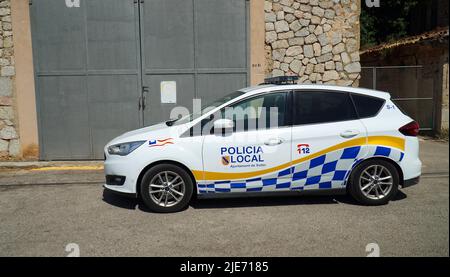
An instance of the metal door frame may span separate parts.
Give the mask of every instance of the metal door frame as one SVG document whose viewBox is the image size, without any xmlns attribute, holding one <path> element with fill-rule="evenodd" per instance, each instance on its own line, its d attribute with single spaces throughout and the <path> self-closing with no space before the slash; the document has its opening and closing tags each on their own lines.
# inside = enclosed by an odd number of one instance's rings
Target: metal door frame
<svg viewBox="0 0 450 277">
<path fill-rule="evenodd" d="M 138 125 L 144 128 L 144 110 L 139 108 L 145 96 L 143 79 L 146 74 L 194 74 L 194 86 L 195 98 L 198 94 L 197 75 L 203 73 L 215 74 L 226 73 L 236 73 L 245 74 L 246 84 L 250 85 L 251 70 L 250 65 L 251 61 L 250 48 L 251 44 L 250 7 L 250 0 L 243 0 L 245 3 L 245 41 L 246 45 L 245 50 L 245 69 L 234 70 L 226 69 L 196 69 L 198 46 L 198 37 L 195 28 L 197 20 L 195 5 L 196 0 L 190 0 L 193 2 L 194 42 L 194 69 L 176 70 L 169 69 L 165 70 L 147 70 L 144 68 L 145 62 L 145 52 L 143 34 L 144 23 L 143 16 L 145 0 L 129 0 L 134 4 L 135 24 L 135 36 L 138 41 L 136 42 L 137 63 L 136 72 L 132 72 L 128 70 L 88 70 L 89 58 L 87 32 L 87 6 L 86 2 L 79 9 L 83 9 L 85 21 L 84 65 L 84 69 L 80 70 L 69 70 L 62 72 L 54 71 L 42 72 L 39 70 L 40 58 L 38 54 L 36 36 L 37 32 L 36 28 L 38 21 L 36 8 L 36 4 L 30 0 L 29 10 L 30 14 L 31 35 L 34 46 L 32 48 L 36 106 L 39 148 L 39 160 L 52 160 L 46 157 L 44 132 L 42 131 L 43 121 L 42 123 L 41 95 L 39 77 L 48 76 L 83 76 L 86 78 L 85 87 L 87 95 L 89 94 L 87 81 L 89 76 L 115 75 L 119 74 L 136 75 L 140 98 L 135 100 L 139 119 Z M 89 125 L 89 139 L 90 159 L 94 159 L 94 155 L 92 130 Z M 69 160 L 81 160 L 85 158 L 74 158 Z M 87 110 L 89 123 L 89 107 Z M 65 160 L 57 158 L 53 160 Z"/>
<path fill-rule="evenodd" d="M 85 85 L 86 93 L 89 94 L 87 81 L 89 76 L 116 75 L 136 75 L 138 89 L 142 87 L 142 80 L 141 76 L 142 72 L 141 67 L 141 59 L 136 56 L 137 63 L 136 72 L 132 72 L 131 70 L 88 70 L 89 58 L 87 32 L 87 4 L 85 4 L 76 9 L 83 9 L 85 20 L 85 39 L 84 50 L 85 54 L 84 69 L 80 71 L 70 71 L 58 72 L 52 71 L 44 72 L 40 72 L 39 67 L 39 57 L 36 46 L 32 47 L 35 93 L 37 119 L 39 147 L 39 159 L 51 161 L 52 160 L 45 157 L 44 135 L 42 131 L 41 102 L 41 95 L 39 83 L 39 77 L 48 76 L 85 76 L 86 80 Z M 36 38 L 37 15 L 35 10 L 36 4 L 30 0 L 29 5 L 31 32 L 32 41 L 34 45 L 37 45 Z M 140 41 L 139 9 L 138 0 L 127 0 L 134 4 L 135 24 L 135 36 Z M 95 160 L 94 155 L 92 131 L 91 127 L 89 125 L 89 140 L 90 158 L 87 159 Z M 136 44 L 136 50 L 138 55 L 142 55 L 139 41 Z M 143 126 L 142 116 L 139 114 L 139 126 Z M 86 160 L 79 158 L 77 159 L 69 159 L 72 160 Z M 138 106 L 138 99 L 136 99 L 136 105 Z M 89 119 L 89 107 L 87 111 Z M 138 110 L 136 111 L 142 114 L 142 111 Z M 53 159 L 56 160 L 65 160 L 63 159 Z"/>
<path fill-rule="evenodd" d="M 250 85 L 251 80 L 250 79 L 251 72 L 250 65 L 251 61 L 250 50 L 251 41 L 250 10 L 250 0 L 245 0 L 245 20 L 245 27 L 246 49 L 245 47 L 246 63 L 245 70 L 237 70 L 233 72 L 228 69 L 197 69 L 198 38 L 196 29 L 197 15 L 195 7 L 196 1 L 192 0 L 193 14 L 194 55 L 194 69 L 171 69 L 149 70 L 145 68 L 145 42 L 143 38 L 145 25 L 143 20 L 144 16 L 144 10 L 145 0 L 134 0 L 139 2 L 139 33 L 140 47 L 140 63 L 141 71 L 140 75 L 141 93 L 142 101 L 145 102 L 148 97 L 149 91 L 146 91 L 144 84 L 144 76 L 148 75 L 157 74 L 163 75 L 164 74 L 178 75 L 193 74 L 194 78 L 194 97 L 198 97 L 198 90 L 197 79 L 199 73 L 219 74 L 224 73 L 246 73 L 246 82 L 247 86 Z M 140 117 L 142 122 L 140 126 L 144 127 L 145 119 L 145 109 L 142 108 Z M 186 1 L 190 0 L 183 0 Z"/>
</svg>

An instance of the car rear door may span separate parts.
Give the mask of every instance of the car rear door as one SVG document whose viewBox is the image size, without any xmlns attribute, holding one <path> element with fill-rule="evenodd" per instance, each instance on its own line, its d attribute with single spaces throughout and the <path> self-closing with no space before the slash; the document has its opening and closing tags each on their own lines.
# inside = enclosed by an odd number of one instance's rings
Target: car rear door
<svg viewBox="0 0 450 277">
<path fill-rule="evenodd" d="M 336 189 L 344 187 L 346 178 L 352 167 L 365 150 L 367 135 L 366 129 L 358 118 L 349 93 L 338 91 L 310 90 L 294 90 L 293 102 L 292 155 L 293 174 L 291 189 L 296 190 L 323 189 Z"/>
</svg>

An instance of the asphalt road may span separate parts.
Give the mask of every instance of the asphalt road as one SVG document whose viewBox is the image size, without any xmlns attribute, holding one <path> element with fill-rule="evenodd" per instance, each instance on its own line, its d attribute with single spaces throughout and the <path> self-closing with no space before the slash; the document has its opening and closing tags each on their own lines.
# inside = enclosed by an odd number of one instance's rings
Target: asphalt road
<svg viewBox="0 0 450 277">
<path fill-rule="evenodd" d="M 155 214 L 148 211 L 139 201 L 119 197 L 105 192 L 98 182 L 104 180 L 100 171 L 65 171 L 35 172 L 27 170 L 0 170 L 0 256 L 66 256 L 65 246 L 70 243 L 78 243 L 81 256 L 367 256 L 366 245 L 370 243 L 378 243 L 381 256 L 449 256 L 449 206 L 448 143 L 426 141 L 422 143 L 422 156 L 425 173 L 419 185 L 405 189 L 388 205 L 377 207 L 366 207 L 358 205 L 346 196 L 315 196 L 197 200 L 185 211 L 173 214 Z"/>
</svg>

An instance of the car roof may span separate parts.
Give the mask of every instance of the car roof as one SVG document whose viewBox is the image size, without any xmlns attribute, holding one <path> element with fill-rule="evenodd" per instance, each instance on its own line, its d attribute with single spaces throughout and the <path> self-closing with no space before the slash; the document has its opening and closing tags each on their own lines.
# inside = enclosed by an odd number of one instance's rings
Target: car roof
<svg viewBox="0 0 450 277">
<path fill-rule="evenodd" d="M 390 94 L 386 92 L 379 91 L 367 89 L 344 86 L 323 85 L 319 84 L 307 84 L 285 85 L 274 85 L 270 84 L 268 85 L 264 84 L 264 85 L 255 86 L 244 88 L 237 91 L 243 92 L 243 94 L 226 102 L 219 106 L 209 111 L 191 122 L 193 126 L 194 125 L 204 118 L 226 106 L 231 103 L 239 101 L 248 97 L 259 95 L 259 94 L 269 92 L 283 91 L 296 90 L 318 90 L 327 91 L 344 92 L 348 92 L 371 96 L 372 96 L 388 100 L 390 99 Z"/>
<path fill-rule="evenodd" d="M 245 96 L 249 96 L 272 91 L 291 90 L 321 90 L 341 92 L 348 92 L 365 95 L 377 97 L 385 99 L 390 99 L 391 97 L 389 93 L 387 92 L 380 91 L 362 88 L 353 87 L 345 86 L 325 85 L 317 84 L 298 84 L 294 85 L 264 85 L 249 87 L 239 90 L 240 91 L 245 93 Z"/>
</svg>

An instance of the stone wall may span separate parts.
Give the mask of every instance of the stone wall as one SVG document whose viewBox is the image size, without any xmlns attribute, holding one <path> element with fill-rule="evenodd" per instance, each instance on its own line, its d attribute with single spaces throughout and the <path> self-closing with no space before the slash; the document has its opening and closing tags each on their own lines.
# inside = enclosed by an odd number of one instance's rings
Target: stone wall
<svg viewBox="0 0 450 277">
<path fill-rule="evenodd" d="M 10 0 L 0 0 L 0 158 L 4 158 L 18 156 L 20 153 L 18 135 L 16 131 L 16 127 L 14 105 L 14 78 L 15 74 L 13 45 L 12 30 Z"/>
<path fill-rule="evenodd" d="M 358 79 L 361 70 L 359 52 L 359 33 L 360 0 L 265 0 L 266 58 L 266 74 L 274 76 L 296 75 L 300 77 L 299 83 L 316 83 L 333 84 L 347 86 L 352 85 L 356 86 L 358 82 L 353 80 Z"/>
</svg>

